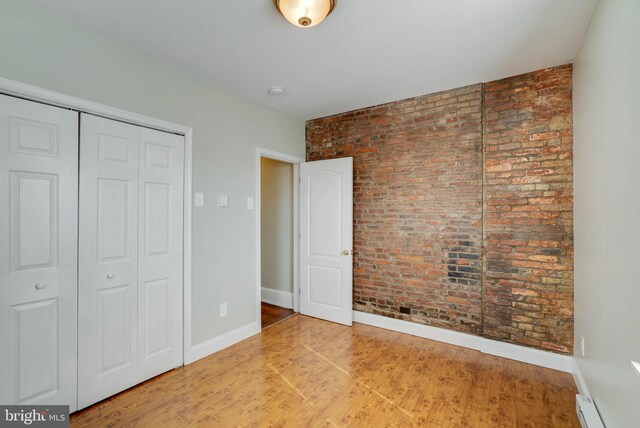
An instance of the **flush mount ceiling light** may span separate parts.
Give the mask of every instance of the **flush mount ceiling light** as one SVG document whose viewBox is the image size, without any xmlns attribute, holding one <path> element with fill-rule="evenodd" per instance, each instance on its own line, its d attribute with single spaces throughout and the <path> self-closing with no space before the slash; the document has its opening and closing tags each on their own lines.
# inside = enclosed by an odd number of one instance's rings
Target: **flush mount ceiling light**
<svg viewBox="0 0 640 428">
<path fill-rule="evenodd" d="M 337 0 L 273 0 L 276 9 L 291 23 L 296 26 L 305 28 L 315 26 L 321 22 L 332 12 L 335 7 Z"/>
</svg>

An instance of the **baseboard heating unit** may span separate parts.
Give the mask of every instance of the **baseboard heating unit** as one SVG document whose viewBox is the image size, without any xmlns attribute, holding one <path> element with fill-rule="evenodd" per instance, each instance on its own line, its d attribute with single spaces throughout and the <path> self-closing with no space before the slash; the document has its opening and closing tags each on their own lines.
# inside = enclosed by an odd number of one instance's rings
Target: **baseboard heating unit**
<svg viewBox="0 0 640 428">
<path fill-rule="evenodd" d="M 579 420 L 582 428 L 605 428 L 595 405 L 593 401 L 589 397 L 582 395 L 576 395 L 576 409 Z"/>
</svg>

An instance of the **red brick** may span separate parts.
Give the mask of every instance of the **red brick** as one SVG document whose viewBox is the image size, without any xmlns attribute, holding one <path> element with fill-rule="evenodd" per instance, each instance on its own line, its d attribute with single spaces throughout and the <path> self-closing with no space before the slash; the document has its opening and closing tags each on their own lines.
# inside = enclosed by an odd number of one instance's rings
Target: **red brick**
<svg viewBox="0 0 640 428">
<path fill-rule="evenodd" d="M 475 85 L 307 122 L 307 160 L 313 160 L 349 156 L 354 156 L 354 267 L 358 275 L 354 277 L 354 309 L 399 318 L 399 306 L 410 306 L 413 310 L 411 320 L 479 335 L 481 328 L 482 164 L 482 85 Z M 375 285 L 365 287 L 364 278 L 377 278 Z M 379 115 L 385 118 L 385 127 L 381 128 Z M 387 260 L 379 260 L 382 254 L 390 256 Z M 414 112 L 407 113 L 407 108 L 417 108 Z"/>
<path fill-rule="evenodd" d="M 493 219 L 485 225 L 485 246 L 487 254 L 485 268 L 485 293 L 500 295 L 507 299 L 515 295 L 521 300 L 511 307 L 499 306 L 489 301 L 485 306 L 484 334 L 489 337 L 562 353 L 570 353 L 573 345 L 573 244 L 572 209 L 572 66 L 566 65 L 485 84 L 484 126 L 485 167 L 487 178 L 484 188 L 487 201 L 500 196 L 502 209 L 491 213 Z M 488 167 L 502 160 L 525 155 L 529 166 L 524 177 L 507 177 L 502 181 L 495 181 Z M 535 338 L 529 330 L 512 327 L 514 318 L 525 313 L 535 321 L 528 322 L 535 328 Z M 521 149 L 503 150 L 505 137 L 515 146 L 518 142 L 523 147 L 536 147 L 525 152 Z M 538 299 L 541 290 L 553 291 L 551 305 Z M 554 97 L 539 97 L 540 84 L 554 91 Z M 503 282 L 515 276 L 524 282 L 516 289 Z M 502 93 L 516 88 L 518 93 L 511 91 L 507 108 L 502 100 Z M 553 183 L 554 192 L 545 192 L 539 183 Z M 529 242 L 527 246 L 512 245 L 513 236 L 519 241 Z M 510 211 L 526 215 L 511 221 Z M 526 204 L 513 204 L 521 197 L 528 199 Z"/>
<path fill-rule="evenodd" d="M 513 343 L 566 354 L 571 352 L 573 337 L 572 120 L 572 66 L 566 65 L 497 81 L 421 96 L 307 122 L 307 157 L 309 161 L 350 156 L 354 157 L 354 309 L 362 311 L 452 329 Z M 412 307 L 412 315 L 399 314 L 399 306 Z"/>
</svg>

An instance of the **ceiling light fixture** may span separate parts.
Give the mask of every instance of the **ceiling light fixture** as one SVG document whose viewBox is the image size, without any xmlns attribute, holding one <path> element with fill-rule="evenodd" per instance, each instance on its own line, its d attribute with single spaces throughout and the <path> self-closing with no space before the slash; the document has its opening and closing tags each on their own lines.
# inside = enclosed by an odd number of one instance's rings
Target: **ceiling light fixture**
<svg viewBox="0 0 640 428">
<path fill-rule="evenodd" d="M 305 28 L 315 26 L 321 22 L 332 12 L 335 7 L 337 0 L 273 0 L 276 9 L 291 23 L 296 26 Z"/>
</svg>

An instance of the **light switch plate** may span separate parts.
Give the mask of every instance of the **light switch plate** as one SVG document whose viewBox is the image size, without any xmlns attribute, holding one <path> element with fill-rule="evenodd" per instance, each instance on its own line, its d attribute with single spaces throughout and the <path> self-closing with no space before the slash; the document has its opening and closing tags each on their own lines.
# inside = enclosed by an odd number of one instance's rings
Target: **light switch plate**
<svg viewBox="0 0 640 428">
<path fill-rule="evenodd" d="M 204 194 L 200 192 L 196 192 L 195 195 L 195 206 L 198 207 L 203 207 L 204 205 Z"/>
<path fill-rule="evenodd" d="M 228 201 L 228 195 L 225 195 L 223 194 L 219 196 L 219 206 L 222 207 L 228 207 L 229 202 Z"/>
<path fill-rule="evenodd" d="M 254 208 L 254 198 L 250 197 L 248 198 L 247 199 L 247 209 L 249 210 L 253 210 Z"/>
</svg>

